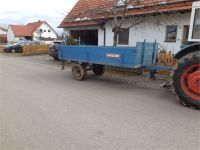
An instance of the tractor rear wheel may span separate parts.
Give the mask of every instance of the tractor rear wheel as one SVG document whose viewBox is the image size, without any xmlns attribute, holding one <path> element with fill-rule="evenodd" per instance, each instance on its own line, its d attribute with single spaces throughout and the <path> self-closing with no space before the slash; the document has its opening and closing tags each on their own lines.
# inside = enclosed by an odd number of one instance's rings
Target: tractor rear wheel
<svg viewBox="0 0 200 150">
<path fill-rule="evenodd" d="M 187 106 L 190 106 L 200 109 L 200 52 L 198 51 L 190 53 L 189 53 L 184 56 L 178 60 L 177 65 L 174 67 L 173 72 L 173 83 L 175 90 L 179 97 L 181 101 L 181 103 Z"/>
<path fill-rule="evenodd" d="M 103 65 L 92 65 L 92 69 L 95 75 L 98 76 L 102 76 L 105 72 L 105 66 Z"/>
<path fill-rule="evenodd" d="M 86 65 L 76 64 L 75 65 L 74 64 L 72 68 L 72 72 L 74 79 L 75 79 L 79 81 L 84 80 L 86 78 L 87 74 Z"/>
</svg>

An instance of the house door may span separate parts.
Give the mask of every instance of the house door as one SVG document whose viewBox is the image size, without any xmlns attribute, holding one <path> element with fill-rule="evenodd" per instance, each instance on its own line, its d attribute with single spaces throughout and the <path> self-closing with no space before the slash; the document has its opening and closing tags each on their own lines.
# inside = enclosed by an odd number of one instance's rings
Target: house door
<svg viewBox="0 0 200 150">
<path fill-rule="evenodd" d="M 189 25 L 184 25 L 183 27 L 183 31 L 182 44 L 184 44 L 188 43 L 189 29 Z"/>
<path fill-rule="evenodd" d="M 71 31 L 71 36 L 76 39 L 80 39 L 80 44 L 83 45 L 98 45 L 98 30 L 74 30 L 76 31 Z"/>
</svg>

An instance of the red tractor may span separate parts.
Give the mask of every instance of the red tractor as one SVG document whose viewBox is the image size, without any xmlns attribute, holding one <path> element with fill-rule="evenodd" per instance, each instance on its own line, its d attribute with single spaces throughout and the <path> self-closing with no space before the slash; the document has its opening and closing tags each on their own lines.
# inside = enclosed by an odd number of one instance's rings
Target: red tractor
<svg viewBox="0 0 200 150">
<path fill-rule="evenodd" d="M 182 104 L 186 106 L 191 106 L 200 109 L 200 1 L 198 1 L 193 3 L 191 18 L 189 36 L 188 42 L 189 40 L 190 44 L 180 51 L 175 57 L 177 59 L 177 63 L 174 67 L 172 73 L 173 87 L 174 85 L 175 90 L 178 95 L 180 99 Z"/>
</svg>

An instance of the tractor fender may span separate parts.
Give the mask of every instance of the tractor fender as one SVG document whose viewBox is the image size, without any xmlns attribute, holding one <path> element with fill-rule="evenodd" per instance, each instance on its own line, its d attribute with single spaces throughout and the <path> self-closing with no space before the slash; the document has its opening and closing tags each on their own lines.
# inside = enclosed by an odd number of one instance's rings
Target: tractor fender
<svg viewBox="0 0 200 150">
<path fill-rule="evenodd" d="M 182 57 L 191 52 L 200 51 L 200 43 L 196 43 L 191 45 L 190 45 L 184 48 L 175 55 L 175 58 L 178 59 L 182 58 Z"/>
</svg>

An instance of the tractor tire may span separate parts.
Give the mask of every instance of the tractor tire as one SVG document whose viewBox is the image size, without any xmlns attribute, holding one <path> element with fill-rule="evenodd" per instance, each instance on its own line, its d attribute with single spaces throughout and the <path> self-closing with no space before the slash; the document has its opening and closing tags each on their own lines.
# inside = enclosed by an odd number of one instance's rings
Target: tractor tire
<svg viewBox="0 0 200 150">
<path fill-rule="evenodd" d="M 72 69 L 72 73 L 75 80 L 80 81 L 84 80 L 86 78 L 87 74 L 86 65 L 76 64 L 74 65 L 73 65 Z"/>
<path fill-rule="evenodd" d="M 195 51 L 197 52 L 192 52 L 187 54 L 178 60 L 177 64 L 176 65 L 173 69 L 172 76 L 173 81 L 173 85 L 177 94 L 181 101 L 181 105 L 182 104 L 185 106 L 191 106 L 197 109 L 200 109 L 200 51 Z"/>
<path fill-rule="evenodd" d="M 95 75 L 98 76 L 102 76 L 105 72 L 105 66 L 103 65 L 92 65 L 92 69 Z"/>
</svg>

